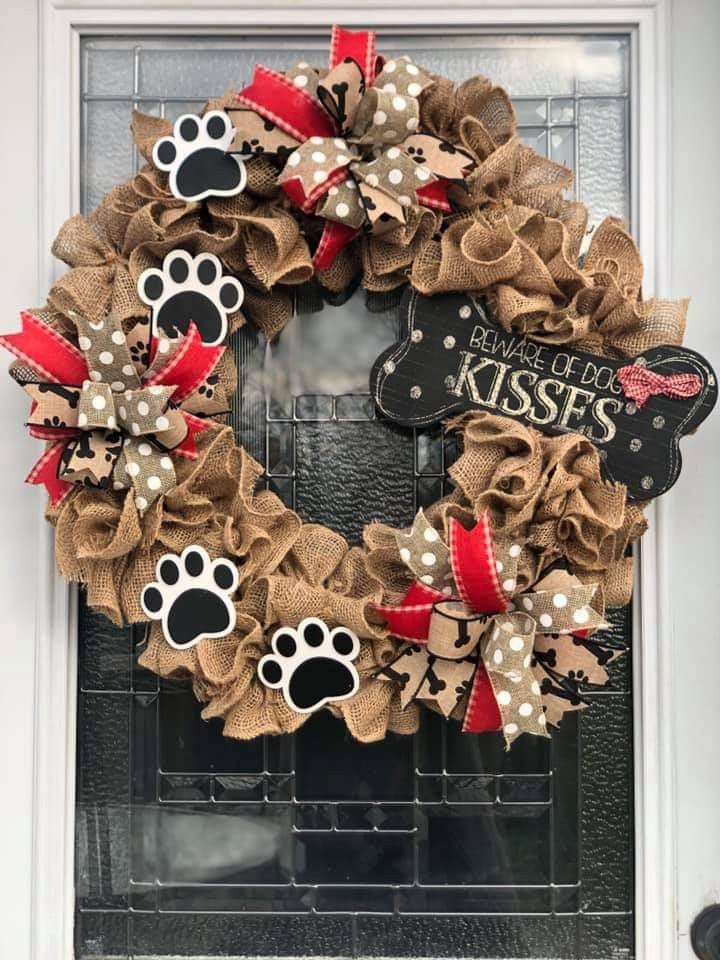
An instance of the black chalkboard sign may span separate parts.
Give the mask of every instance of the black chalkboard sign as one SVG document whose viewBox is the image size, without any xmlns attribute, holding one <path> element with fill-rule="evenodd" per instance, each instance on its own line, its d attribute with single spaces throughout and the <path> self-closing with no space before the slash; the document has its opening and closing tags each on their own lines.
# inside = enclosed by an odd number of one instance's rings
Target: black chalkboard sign
<svg viewBox="0 0 720 960">
<path fill-rule="evenodd" d="M 575 351 L 571 347 L 546 345 L 501 329 L 489 319 L 482 300 L 462 293 L 426 297 L 408 290 L 400 307 L 406 323 L 406 337 L 378 356 L 371 373 L 370 388 L 379 411 L 393 421 L 410 426 L 430 425 L 459 410 L 480 410 L 516 418 L 547 433 L 581 432 L 597 446 L 608 477 L 627 485 L 631 499 L 645 500 L 667 491 L 677 479 L 681 465 L 679 438 L 694 430 L 708 416 L 718 398 L 716 376 L 704 357 L 681 347 L 656 347 L 631 360 L 615 360 Z M 698 377 L 695 395 L 680 398 L 664 395 L 652 395 L 642 406 L 625 396 L 616 371 L 633 363 L 663 377 L 691 373 Z"/>
</svg>

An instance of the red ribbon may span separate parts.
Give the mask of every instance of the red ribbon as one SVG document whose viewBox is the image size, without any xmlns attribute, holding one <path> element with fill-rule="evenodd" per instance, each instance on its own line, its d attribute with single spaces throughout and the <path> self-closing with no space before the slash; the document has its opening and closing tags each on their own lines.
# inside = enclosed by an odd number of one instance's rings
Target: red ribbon
<svg viewBox="0 0 720 960">
<path fill-rule="evenodd" d="M 640 410 L 652 396 L 665 396 L 678 399 L 696 396 L 702 388 L 702 379 L 698 374 L 690 373 L 663 375 L 650 370 L 646 367 L 638 364 L 633 364 L 618 369 L 617 376 L 626 397 L 631 400 L 635 401 Z"/>
<path fill-rule="evenodd" d="M 165 386 L 174 385 L 176 389 L 173 393 L 172 398 L 174 404 L 180 404 L 198 388 L 212 371 L 225 350 L 225 346 L 208 346 L 202 341 L 196 324 L 191 321 L 188 331 L 180 345 L 167 363 L 153 376 L 143 382 L 143 386 L 161 385 Z"/>
<path fill-rule="evenodd" d="M 497 574 L 495 547 L 489 515 L 484 513 L 470 532 L 452 517 L 449 522 L 449 541 L 451 566 L 460 597 L 475 613 L 491 615 L 503 612 L 507 609 L 507 602 Z M 399 605 L 375 607 L 385 618 L 392 635 L 414 643 L 427 642 L 431 617 L 435 603 L 448 598 L 441 592 L 416 581 L 411 586 Z M 477 733 L 501 728 L 501 717 L 493 688 L 481 659 L 479 657 L 462 731 Z"/>
<path fill-rule="evenodd" d="M 22 328 L 19 332 L 0 336 L 0 344 L 20 360 L 29 366 L 45 381 L 62 384 L 79 386 L 88 379 L 89 373 L 84 354 L 66 339 L 41 320 L 29 312 L 21 312 Z"/>
<path fill-rule="evenodd" d="M 74 485 L 58 477 L 63 452 L 66 446 L 65 439 L 51 444 L 35 464 L 26 478 L 25 483 L 36 485 L 44 484 L 52 504 L 54 506 L 61 502 Z"/>
</svg>

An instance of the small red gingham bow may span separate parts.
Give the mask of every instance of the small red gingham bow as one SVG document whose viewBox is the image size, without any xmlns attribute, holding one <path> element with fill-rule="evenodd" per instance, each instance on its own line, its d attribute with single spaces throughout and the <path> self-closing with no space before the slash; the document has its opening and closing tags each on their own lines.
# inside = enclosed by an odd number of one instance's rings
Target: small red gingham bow
<svg viewBox="0 0 720 960">
<path fill-rule="evenodd" d="M 699 375 L 692 373 L 672 374 L 668 375 L 658 374 L 639 364 L 633 364 L 618 369 L 617 377 L 627 398 L 636 402 L 640 410 L 651 397 L 661 395 L 679 399 L 692 397 L 698 394 L 702 388 L 702 380 Z"/>
</svg>

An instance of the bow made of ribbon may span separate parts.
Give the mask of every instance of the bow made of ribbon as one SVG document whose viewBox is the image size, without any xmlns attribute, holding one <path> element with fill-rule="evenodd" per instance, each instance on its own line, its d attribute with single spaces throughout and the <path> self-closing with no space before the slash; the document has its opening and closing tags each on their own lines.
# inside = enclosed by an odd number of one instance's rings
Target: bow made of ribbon
<svg viewBox="0 0 720 960">
<path fill-rule="evenodd" d="M 398 606 L 378 606 L 392 635 L 408 642 L 396 658 L 377 675 L 400 686 L 401 707 L 405 708 L 413 700 L 433 700 L 446 717 L 453 713 L 467 699 L 462 731 L 474 733 L 502 729 L 507 747 L 522 733 L 548 736 L 540 686 L 533 670 L 533 655 L 536 635 L 585 632 L 608 626 L 601 615 L 590 606 L 598 585 L 586 585 L 565 571 L 553 571 L 532 591 L 515 593 L 517 564 L 522 548 L 517 544 L 504 545 L 497 552 L 488 515 L 484 513 L 470 532 L 451 517 L 447 545 L 420 510 L 410 531 L 396 534 L 401 559 L 417 577 Z"/>
<path fill-rule="evenodd" d="M 182 407 L 214 369 L 225 348 L 205 346 L 193 324 L 185 337 L 152 341 L 150 363 L 141 375 L 131 353 L 131 346 L 118 318 L 112 314 L 95 323 L 73 313 L 78 333 L 79 349 L 31 313 L 23 313 L 21 332 L 0 337 L 0 342 L 21 361 L 12 371 L 32 400 L 28 424 L 31 435 L 50 444 L 27 476 L 27 483 L 45 484 L 53 504 L 59 503 L 75 483 L 102 489 L 134 489 L 136 506 L 141 513 L 157 498 L 177 485 L 173 456 L 197 459 L 194 436 L 207 428 L 207 423 Z"/>
<path fill-rule="evenodd" d="M 665 375 L 657 373 L 640 364 L 636 363 L 619 368 L 616 375 L 625 396 L 636 403 L 640 410 L 652 396 L 665 396 L 676 399 L 689 398 L 695 396 L 701 391 L 703 383 L 701 377 L 694 373 L 682 373 Z"/>
<path fill-rule="evenodd" d="M 378 235 L 407 222 L 409 208 L 420 205 L 451 211 L 446 188 L 452 183 L 462 183 L 473 163 L 472 158 L 448 142 L 421 132 L 419 96 L 435 81 L 406 56 L 385 62 L 375 54 L 375 33 L 353 32 L 333 27 L 329 71 L 322 75 L 304 62 L 283 75 L 257 65 L 251 84 L 235 96 L 245 110 L 229 110 L 237 134 L 232 148 L 246 154 L 274 153 L 287 161 L 278 181 L 292 201 L 305 212 L 313 212 L 327 221 L 313 262 L 318 270 L 330 266 L 340 250 L 365 228 Z"/>
</svg>

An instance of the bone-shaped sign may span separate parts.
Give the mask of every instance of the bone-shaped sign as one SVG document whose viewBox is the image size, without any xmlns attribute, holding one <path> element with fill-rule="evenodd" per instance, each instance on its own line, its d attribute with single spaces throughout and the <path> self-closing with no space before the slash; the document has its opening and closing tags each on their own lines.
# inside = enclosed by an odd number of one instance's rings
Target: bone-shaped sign
<svg viewBox="0 0 720 960">
<path fill-rule="evenodd" d="M 648 350 L 631 360 L 612 359 L 579 352 L 566 345 L 547 345 L 505 331 L 489 320 L 482 300 L 463 293 L 426 297 L 408 290 L 400 307 L 407 328 L 405 337 L 378 356 L 371 373 L 370 388 L 378 409 L 389 419 L 408 426 L 429 426 L 454 411 L 482 410 L 519 419 L 547 433 L 581 432 L 597 446 L 608 477 L 626 484 L 631 498 L 644 501 L 668 490 L 677 479 L 681 466 L 679 438 L 695 429 L 708 416 L 718 398 L 715 373 L 705 359 L 689 349 L 662 346 Z M 698 377 L 695 395 L 681 398 L 655 394 L 641 405 L 626 397 L 616 371 L 633 363 L 663 377 L 691 373 Z"/>
</svg>

